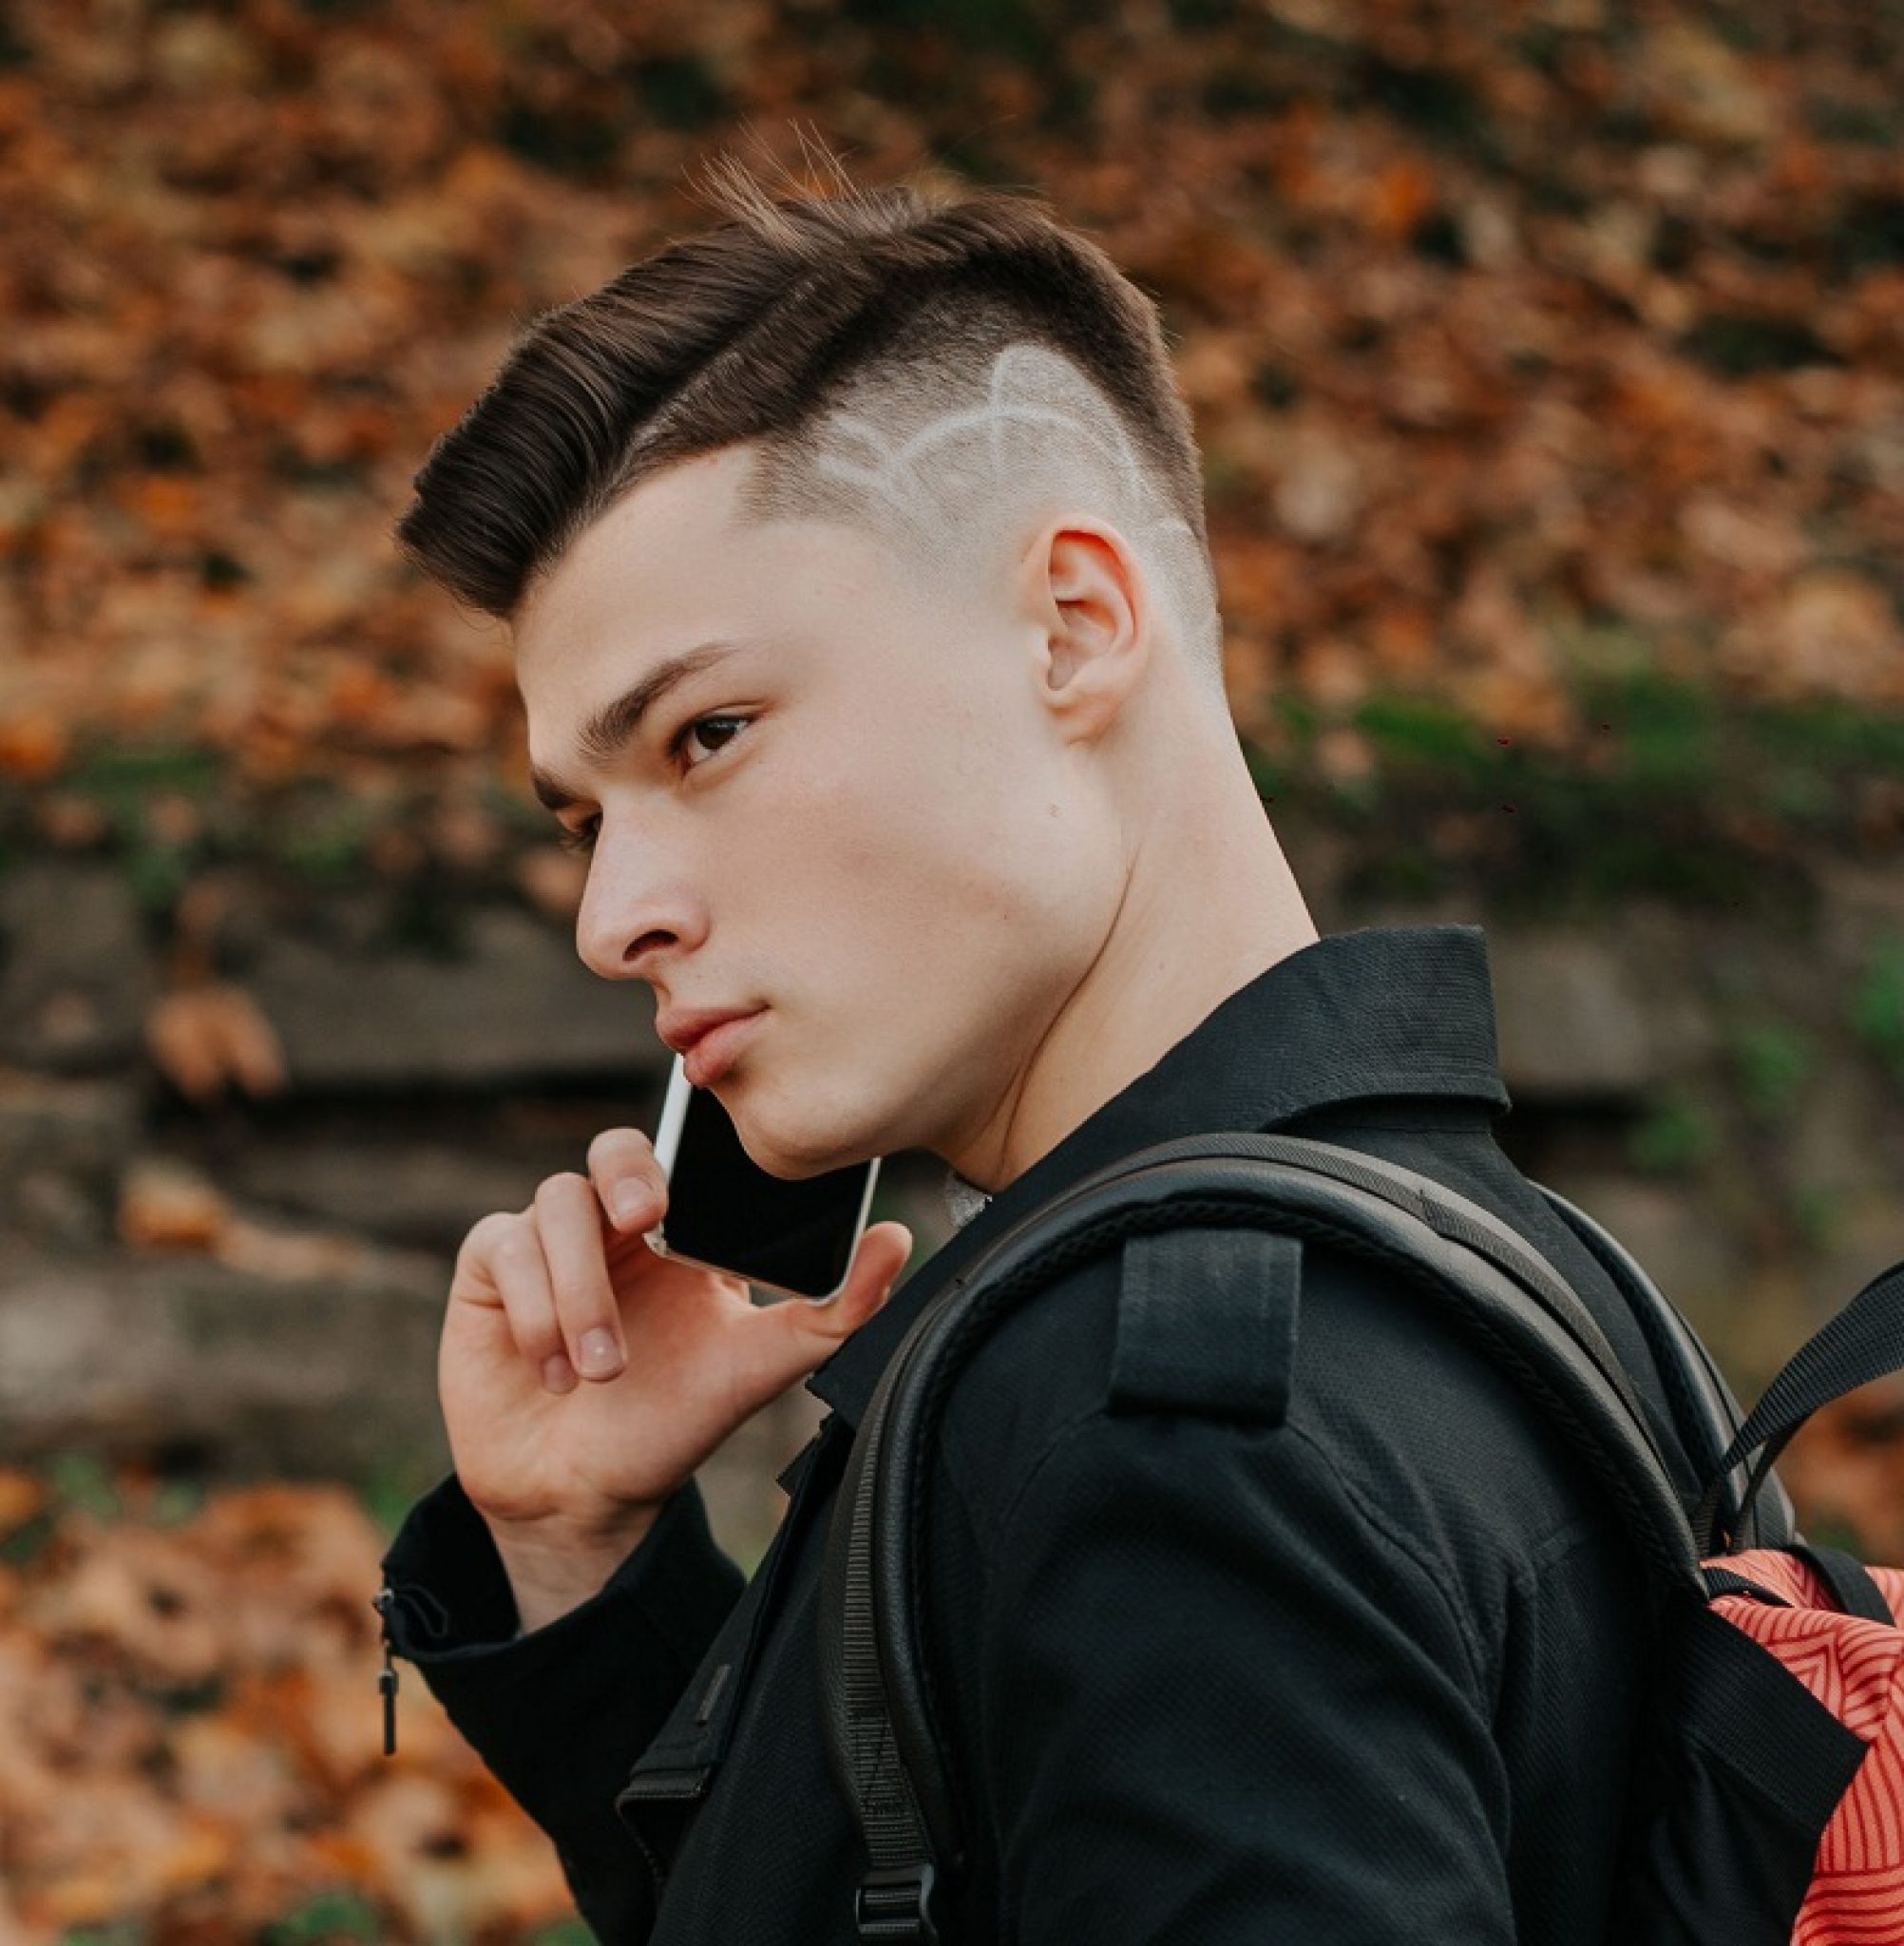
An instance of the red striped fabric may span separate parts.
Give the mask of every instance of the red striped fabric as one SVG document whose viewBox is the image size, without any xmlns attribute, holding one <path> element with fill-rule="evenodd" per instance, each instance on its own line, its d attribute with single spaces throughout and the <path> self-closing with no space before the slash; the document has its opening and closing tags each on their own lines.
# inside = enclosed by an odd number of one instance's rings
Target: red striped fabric
<svg viewBox="0 0 1904 1946">
<path fill-rule="evenodd" d="M 1794 1946 L 1899 1946 L 1904 1940 L 1904 1629 L 1837 1612 L 1828 1592 L 1802 1560 L 1780 1550 L 1762 1548 L 1712 1562 L 1794 1603 L 1780 1609 L 1739 1594 L 1718 1596 L 1712 1608 L 1763 1646 L 1870 1748 L 1820 1841 L 1812 1883 L 1792 1936 Z M 1904 1571 L 1874 1567 L 1869 1572 L 1895 1614 L 1904 1614 Z"/>
</svg>

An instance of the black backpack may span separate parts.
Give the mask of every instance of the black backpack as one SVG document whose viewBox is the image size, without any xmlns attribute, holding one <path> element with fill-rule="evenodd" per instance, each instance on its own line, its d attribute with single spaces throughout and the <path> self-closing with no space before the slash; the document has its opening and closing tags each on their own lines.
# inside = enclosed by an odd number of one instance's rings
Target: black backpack
<svg viewBox="0 0 1904 1946">
<path fill-rule="evenodd" d="M 993 1320 L 1073 1266 L 1162 1229 L 1255 1227 L 1323 1242 L 1402 1271 L 1442 1320 L 1470 1336 L 1548 1411 L 1612 1497 L 1680 1621 L 1667 1639 L 1678 1654 L 1648 1772 L 1618 1936 L 1625 1946 L 1785 1946 L 1811 1882 L 1815 1852 L 1866 1749 L 1771 1656 L 1729 1627 L 1745 1650 L 1711 1656 L 1707 1627 L 1718 1596 L 1798 1605 L 1707 1557 L 1758 1548 L 1805 1562 L 1847 1613 L 1891 1618 L 1875 1582 L 1846 1554 L 1803 1546 L 1771 1463 L 1811 1412 L 1856 1384 L 1904 1365 L 1904 1262 L 1883 1273 L 1789 1364 L 1748 1421 L 1695 1333 L 1626 1250 L 1593 1219 L 1544 1185 L 1534 1185 L 1623 1291 L 1666 1385 L 1677 1432 L 1705 1488 L 1697 1507 L 1685 1506 L 1621 1363 L 1591 1314 L 1542 1253 L 1495 1215 L 1418 1172 L 1334 1144 L 1273 1134 L 1228 1133 L 1160 1143 L 1095 1173 L 1004 1233 L 923 1310 L 888 1362 L 856 1435 L 830 1522 L 819 1621 L 825 1727 L 832 1771 L 862 1829 L 868 1861 L 854 1906 L 860 1939 L 943 1946 L 963 1861 L 944 1752 L 920 1655 L 918 1516 L 938 1419 L 956 1376 Z M 1761 1702 L 1781 1728 L 1768 1741 Z"/>
</svg>

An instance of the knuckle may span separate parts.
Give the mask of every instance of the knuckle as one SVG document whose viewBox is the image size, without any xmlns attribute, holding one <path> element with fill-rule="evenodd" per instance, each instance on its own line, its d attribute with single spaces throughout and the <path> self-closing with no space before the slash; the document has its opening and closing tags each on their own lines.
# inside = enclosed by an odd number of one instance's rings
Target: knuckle
<svg viewBox="0 0 1904 1946">
<path fill-rule="evenodd" d="M 541 1253 L 527 1228 L 518 1225 L 499 1233 L 490 1247 L 489 1255 L 491 1262 L 505 1269 L 519 1269 L 533 1264 Z"/>
<path fill-rule="evenodd" d="M 599 1132 L 590 1141 L 586 1154 L 591 1168 L 612 1159 L 637 1158 L 651 1147 L 646 1135 L 633 1127 L 616 1127 Z"/>
<path fill-rule="evenodd" d="M 547 1356 L 565 1349 L 562 1333 L 552 1312 L 540 1307 L 531 1318 L 521 1320 L 511 1317 L 511 1328 L 519 1353 L 539 1368 Z"/>
<path fill-rule="evenodd" d="M 476 1221 L 466 1232 L 458 1254 L 461 1261 L 470 1263 L 492 1257 L 501 1240 L 509 1233 L 509 1228 L 518 1219 L 509 1213 L 498 1211 L 486 1214 Z"/>
</svg>

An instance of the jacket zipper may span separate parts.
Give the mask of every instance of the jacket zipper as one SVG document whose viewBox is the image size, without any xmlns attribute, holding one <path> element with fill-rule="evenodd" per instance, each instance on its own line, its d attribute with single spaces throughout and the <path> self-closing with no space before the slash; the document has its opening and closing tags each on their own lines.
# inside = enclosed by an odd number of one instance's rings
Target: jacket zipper
<svg viewBox="0 0 1904 1946">
<path fill-rule="evenodd" d="M 386 1582 L 370 1602 L 380 1612 L 383 1666 L 376 1682 L 382 1704 L 383 1753 L 388 1758 L 395 1753 L 395 1704 L 399 1676 L 392 1658 L 395 1652 L 391 1623 L 392 1612 L 401 1604 L 407 1606 L 426 1633 L 438 1638 L 447 1631 L 448 1617 L 436 1598 L 420 1587 L 408 1583 L 399 1588 Z"/>
<path fill-rule="evenodd" d="M 670 1867 L 639 1829 L 638 1821 L 626 1815 L 622 1806 L 638 1803 L 694 1805 L 707 1794 L 717 1763 L 696 1766 L 630 1773 L 614 1801 L 616 1812 L 649 1866 L 657 1901 L 670 1877 Z M 737 1663 L 719 1665 L 700 1703 L 696 1722 L 704 1726 L 733 1669 L 751 1667 L 789 1554 L 791 1536 L 784 1523 L 761 1567 L 757 1608 Z M 790 1495 L 789 1522 L 802 1498 L 830 1418 L 780 1475 L 780 1482 Z M 731 1696 L 727 1707 L 735 1707 Z"/>
</svg>

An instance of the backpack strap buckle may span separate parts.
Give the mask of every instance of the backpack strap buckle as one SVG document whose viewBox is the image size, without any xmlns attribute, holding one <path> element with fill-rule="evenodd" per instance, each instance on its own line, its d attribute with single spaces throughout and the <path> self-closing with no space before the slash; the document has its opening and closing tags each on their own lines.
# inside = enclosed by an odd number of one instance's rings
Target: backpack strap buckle
<svg viewBox="0 0 1904 1946">
<path fill-rule="evenodd" d="M 918 1946 L 941 1946 L 933 1905 L 937 1883 L 934 1866 L 929 1860 L 904 1865 L 872 1868 L 864 1875 L 855 1895 L 854 1916 L 858 1939 L 869 1942 L 918 1942 Z"/>
</svg>

